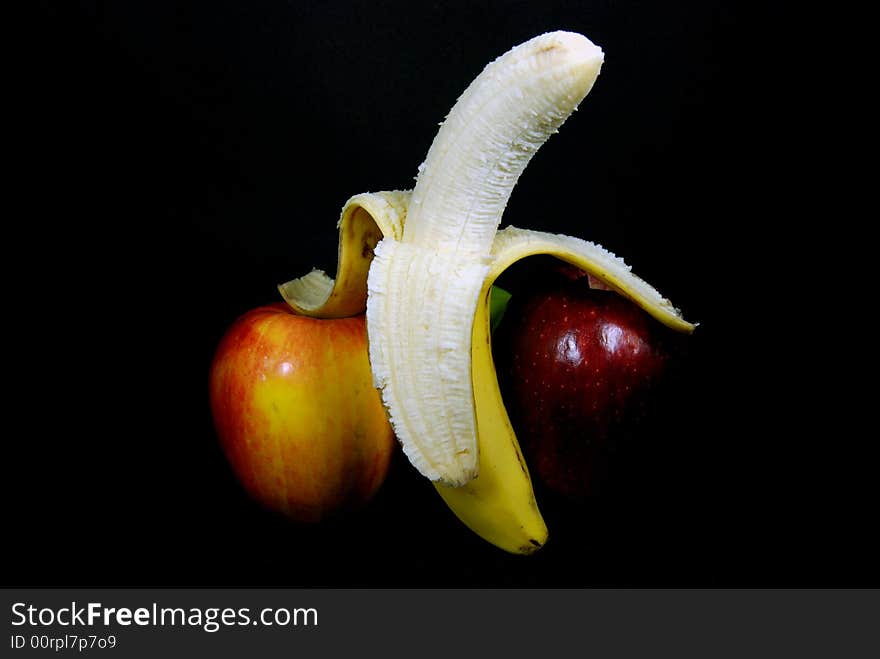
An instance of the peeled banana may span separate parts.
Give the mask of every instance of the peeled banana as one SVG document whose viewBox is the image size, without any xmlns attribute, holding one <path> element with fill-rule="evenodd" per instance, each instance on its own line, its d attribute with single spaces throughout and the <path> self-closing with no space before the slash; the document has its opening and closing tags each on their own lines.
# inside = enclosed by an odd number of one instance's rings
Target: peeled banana
<svg viewBox="0 0 880 659">
<path fill-rule="evenodd" d="M 344 205 L 338 227 L 340 232 L 339 262 L 335 280 L 317 270 L 279 287 L 284 298 L 297 312 L 322 318 L 354 315 L 366 309 L 371 369 L 396 434 L 408 459 L 434 486 L 459 519 L 481 537 L 506 551 L 526 555 L 545 544 L 548 532 L 534 496 L 530 477 L 498 388 L 490 341 L 489 296 L 493 282 L 509 265 L 531 254 L 550 254 L 583 269 L 675 331 L 691 332 L 694 328 L 671 303 L 633 273 L 623 261 L 598 245 L 576 238 L 508 227 L 498 232 L 501 218 L 515 183 L 535 152 L 577 107 L 594 85 L 603 61 L 603 51 L 581 34 L 559 31 L 541 35 L 515 47 L 488 65 L 465 90 L 443 123 L 419 171 L 414 190 L 358 194 Z"/>
</svg>

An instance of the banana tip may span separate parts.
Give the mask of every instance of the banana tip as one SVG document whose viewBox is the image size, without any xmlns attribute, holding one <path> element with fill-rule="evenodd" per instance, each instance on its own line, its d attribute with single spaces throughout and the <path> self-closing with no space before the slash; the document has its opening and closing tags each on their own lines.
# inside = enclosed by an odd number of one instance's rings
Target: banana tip
<svg viewBox="0 0 880 659">
<path fill-rule="evenodd" d="M 573 60 L 591 64 L 601 64 L 604 60 L 604 53 L 601 47 L 595 44 L 582 34 L 570 31 L 559 30 L 547 33 L 538 38 L 547 40 L 546 49 L 557 47 L 565 50 Z"/>
</svg>

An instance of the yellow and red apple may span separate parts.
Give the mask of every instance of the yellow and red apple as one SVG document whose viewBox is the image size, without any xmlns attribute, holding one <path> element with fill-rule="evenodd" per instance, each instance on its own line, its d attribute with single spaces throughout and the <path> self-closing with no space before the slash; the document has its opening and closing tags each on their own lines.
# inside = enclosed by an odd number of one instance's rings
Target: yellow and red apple
<svg viewBox="0 0 880 659">
<path fill-rule="evenodd" d="M 210 373 L 210 403 L 217 433 L 235 474 L 250 495 L 265 506 L 300 522 L 316 522 L 338 513 L 359 508 L 372 498 L 386 478 L 396 441 L 371 375 L 364 315 L 337 319 L 314 319 L 296 314 L 284 303 L 255 308 L 237 319 L 224 335 L 216 351 Z"/>
</svg>

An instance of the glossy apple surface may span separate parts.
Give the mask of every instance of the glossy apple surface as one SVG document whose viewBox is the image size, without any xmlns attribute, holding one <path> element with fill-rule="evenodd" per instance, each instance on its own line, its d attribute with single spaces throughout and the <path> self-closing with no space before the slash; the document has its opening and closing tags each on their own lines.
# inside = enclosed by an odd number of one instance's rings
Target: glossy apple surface
<svg viewBox="0 0 880 659">
<path fill-rule="evenodd" d="M 569 499 L 582 500 L 596 491 L 608 474 L 616 442 L 637 424 L 651 395 L 669 362 L 668 330 L 628 300 L 611 291 L 592 288 L 587 277 L 549 276 L 511 300 L 492 345 L 504 400 L 530 469 L 547 488 Z"/>
<path fill-rule="evenodd" d="M 274 304 L 251 310 L 235 321 L 221 340 L 212 363 L 210 375 L 210 403 L 217 434 L 234 471 L 248 493 L 269 508 L 301 522 L 313 522 L 361 506 L 371 499 L 386 477 L 396 443 L 378 392 L 374 389 L 370 370 L 364 316 L 322 321 L 294 314 L 285 304 Z"/>
</svg>

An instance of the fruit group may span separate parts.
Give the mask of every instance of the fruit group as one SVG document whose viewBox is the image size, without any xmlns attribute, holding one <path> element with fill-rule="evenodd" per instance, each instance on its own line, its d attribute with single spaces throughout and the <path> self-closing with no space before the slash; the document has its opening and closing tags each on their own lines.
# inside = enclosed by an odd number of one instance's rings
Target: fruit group
<svg viewBox="0 0 880 659">
<path fill-rule="evenodd" d="M 596 491 L 607 474 L 615 448 L 642 417 L 652 393 L 667 368 L 670 358 L 668 331 L 638 307 L 613 291 L 592 288 L 587 277 L 569 278 L 562 276 L 549 278 L 512 298 L 492 345 L 502 392 L 521 446 L 532 471 L 548 489 L 577 501 Z"/>
<path fill-rule="evenodd" d="M 286 304 L 281 303 L 250 310 L 233 323 L 221 340 L 212 363 L 210 375 L 210 403 L 217 434 L 236 476 L 250 495 L 269 508 L 300 522 L 313 522 L 346 510 L 356 509 L 369 501 L 384 481 L 396 443 L 370 372 L 364 315 L 323 321 L 295 314 Z"/>
</svg>

